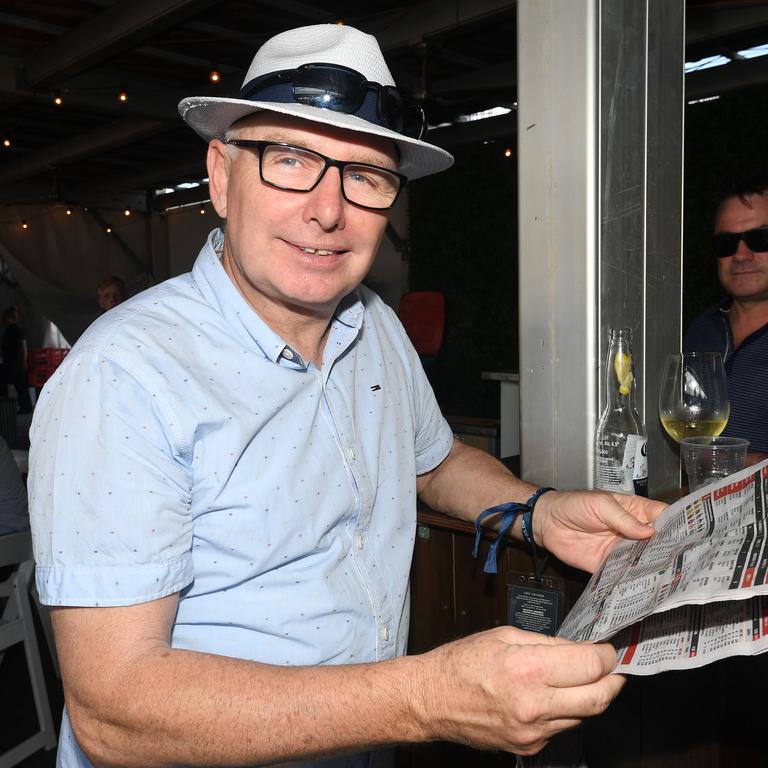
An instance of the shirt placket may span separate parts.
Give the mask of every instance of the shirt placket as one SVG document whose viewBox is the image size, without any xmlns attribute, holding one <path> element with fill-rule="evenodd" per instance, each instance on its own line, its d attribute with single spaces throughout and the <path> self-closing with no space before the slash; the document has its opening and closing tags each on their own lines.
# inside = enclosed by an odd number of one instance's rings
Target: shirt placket
<svg viewBox="0 0 768 768">
<path fill-rule="evenodd" d="M 339 446 L 350 478 L 355 499 L 355 513 L 346 525 L 351 544 L 348 555 L 369 599 L 376 630 L 375 659 L 391 658 L 394 654 L 397 640 L 391 601 L 377 556 L 381 550 L 372 539 L 372 512 L 375 499 L 371 481 L 365 466 L 364 454 L 358 442 L 352 410 L 343 393 L 335 383 L 332 374 L 333 360 L 328 360 L 327 368 L 325 363 L 321 379 L 324 401 L 328 409 L 336 440 Z M 342 350 L 352 342 L 357 330 L 334 322 L 327 347 Z"/>
</svg>

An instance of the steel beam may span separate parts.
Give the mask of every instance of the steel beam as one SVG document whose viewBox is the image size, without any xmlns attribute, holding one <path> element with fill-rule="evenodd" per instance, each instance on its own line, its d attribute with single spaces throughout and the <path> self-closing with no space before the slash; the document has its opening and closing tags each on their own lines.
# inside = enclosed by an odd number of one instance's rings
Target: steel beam
<svg viewBox="0 0 768 768">
<path fill-rule="evenodd" d="M 589 487 L 592 481 L 593 436 L 603 397 L 601 368 L 606 352 L 609 327 L 633 328 L 639 405 L 649 432 L 649 488 L 652 494 L 676 486 L 680 474 L 676 456 L 662 436 L 656 408 L 659 377 L 666 353 L 679 349 L 681 333 L 681 253 L 684 0 L 520 0 L 518 17 L 519 97 L 519 247 L 522 474 L 529 481 L 561 488 Z"/>
<path fill-rule="evenodd" d="M 60 164 L 105 151 L 113 147 L 140 140 L 146 136 L 166 130 L 167 124 L 144 120 L 122 120 L 61 142 L 57 145 L 40 150 L 30 156 L 19 157 L 4 163 L 0 168 L 0 184 L 7 184 L 16 180 L 26 178 Z"/>
<path fill-rule="evenodd" d="M 735 60 L 722 66 L 689 73 L 685 77 L 686 98 L 692 99 L 721 94 L 731 91 L 768 82 L 768 56 L 743 60 Z"/>
<path fill-rule="evenodd" d="M 127 50 L 161 31 L 178 25 L 186 19 L 215 4 L 217 0 L 123 0 L 67 33 L 25 59 L 24 66 L 26 80 L 30 85 L 37 86 L 64 80 L 73 75 Z"/>
<path fill-rule="evenodd" d="M 396 17 L 388 16 L 387 20 L 382 22 L 380 28 L 371 28 L 371 32 L 375 35 L 384 51 L 413 45 L 427 38 L 444 33 L 486 17 L 515 10 L 516 3 L 509 0 L 475 0 L 471 3 L 449 3 L 444 0 L 433 0 L 414 5 L 410 10 L 398 13 Z"/>
<path fill-rule="evenodd" d="M 260 0 L 259 5 L 271 7 L 297 15 L 310 21 L 319 22 L 328 21 L 332 18 L 336 20 L 327 10 L 293 0 Z"/>
<path fill-rule="evenodd" d="M 726 35 L 736 33 L 763 26 L 768 25 L 768 8 L 764 3 L 756 4 L 750 7 L 732 7 L 710 8 L 702 7 L 697 12 L 689 13 L 686 35 L 686 45 L 694 44 Z"/>
</svg>

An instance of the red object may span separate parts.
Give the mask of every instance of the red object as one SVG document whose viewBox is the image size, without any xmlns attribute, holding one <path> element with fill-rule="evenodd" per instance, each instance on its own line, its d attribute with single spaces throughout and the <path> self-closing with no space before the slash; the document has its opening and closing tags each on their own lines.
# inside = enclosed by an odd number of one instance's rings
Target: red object
<svg viewBox="0 0 768 768">
<path fill-rule="evenodd" d="M 50 348 L 31 349 L 28 353 L 28 379 L 30 386 L 38 388 L 43 386 L 63 360 L 69 351 L 68 349 Z"/>
<path fill-rule="evenodd" d="M 445 322 L 445 298 L 441 292 L 433 291 L 414 291 L 403 294 L 399 304 L 399 317 L 408 335 L 416 350 L 420 355 L 431 356 L 436 356 L 441 348 L 443 341 Z"/>
</svg>

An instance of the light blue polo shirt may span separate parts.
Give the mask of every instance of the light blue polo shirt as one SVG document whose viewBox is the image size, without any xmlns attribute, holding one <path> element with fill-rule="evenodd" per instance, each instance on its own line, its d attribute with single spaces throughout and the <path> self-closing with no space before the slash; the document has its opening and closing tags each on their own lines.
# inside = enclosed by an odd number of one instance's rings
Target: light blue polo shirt
<svg viewBox="0 0 768 768">
<path fill-rule="evenodd" d="M 257 316 L 221 267 L 222 232 L 213 231 L 191 272 L 157 286 L 105 314 L 89 328 L 45 387 L 36 408 L 31 433 L 29 488 L 38 588 L 43 602 L 53 605 L 108 606 L 135 604 L 179 592 L 180 604 L 172 635 L 172 646 L 276 664 L 299 665 L 358 663 L 392 658 L 405 652 L 408 632 L 408 579 L 415 531 L 416 476 L 434 468 L 449 454 L 453 436 L 437 405 L 418 358 L 394 312 L 364 286 L 342 300 L 331 325 L 321 370 L 307 364 Z M 86 766 L 64 720 L 60 764 Z M 368 765 L 360 756 L 322 765 Z"/>
</svg>

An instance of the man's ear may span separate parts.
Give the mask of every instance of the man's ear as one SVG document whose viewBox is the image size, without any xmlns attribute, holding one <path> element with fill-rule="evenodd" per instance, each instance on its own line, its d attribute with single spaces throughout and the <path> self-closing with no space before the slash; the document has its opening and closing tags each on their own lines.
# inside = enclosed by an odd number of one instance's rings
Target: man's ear
<svg viewBox="0 0 768 768">
<path fill-rule="evenodd" d="M 220 218 L 226 219 L 227 213 L 227 197 L 229 177 L 231 162 L 227 146 L 216 138 L 209 143 L 207 155 L 207 166 L 209 182 L 209 191 L 212 204 Z"/>
</svg>

